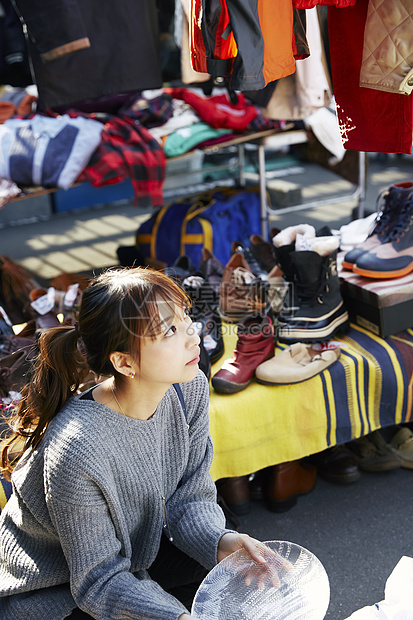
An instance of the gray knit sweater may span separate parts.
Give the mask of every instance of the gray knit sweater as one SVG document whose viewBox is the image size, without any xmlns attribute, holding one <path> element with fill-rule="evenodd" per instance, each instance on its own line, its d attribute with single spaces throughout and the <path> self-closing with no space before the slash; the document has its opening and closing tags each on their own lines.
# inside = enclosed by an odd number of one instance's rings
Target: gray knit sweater
<svg viewBox="0 0 413 620">
<path fill-rule="evenodd" d="M 147 463 L 160 489 L 162 485 L 162 407 L 165 407 L 165 467 L 164 484 L 169 526 L 175 545 L 209 569 L 216 564 L 217 544 L 226 531 L 224 515 L 216 503 L 215 486 L 209 474 L 212 457 L 212 445 L 208 428 L 208 383 L 200 371 L 193 381 L 181 385 L 188 413 L 189 431 L 176 391 L 171 386 L 151 419 L 144 421 L 124 417 L 111 409 L 92 400 L 72 398 L 50 424 L 38 449 L 23 456 L 12 475 L 14 493 L 0 516 L 0 620 L 62 620 L 77 606 L 100 620 L 160 619 L 174 620 L 185 611 L 185 607 L 149 578 L 147 571 L 157 555 L 163 527 L 163 503 L 137 448 L 138 441 Z"/>
</svg>

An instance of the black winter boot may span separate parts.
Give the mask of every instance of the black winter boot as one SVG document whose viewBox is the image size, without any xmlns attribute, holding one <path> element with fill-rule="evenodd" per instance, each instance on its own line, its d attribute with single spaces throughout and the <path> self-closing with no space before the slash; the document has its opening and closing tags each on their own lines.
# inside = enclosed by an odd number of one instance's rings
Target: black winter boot
<svg viewBox="0 0 413 620">
<path fill-rule="evenodd" d="M 273 239 L 274 252 L 278 266 L 282 273 L 282 276 L 286 284 L 286 289 L 283 293 L 283 300 L 281 309 L 278 309 L 279 319 L 281 322 L 285 319 L 290 318 L 293 311 L 298 309 L 298 302 L 293 284 L 294 278 L 294 266 L 291 258 L 296 249 L 297 238 L 300 237 L 304 240 L 309 240 L 316 236 L 316 231 L 314 227 L 305 224 L 288 227 L 279 232 Z"/>
<path fill-rule="evenodd" d="M 278 319 L 278 338 L 280 342 L 292 343 L 297 342 L 309 343 L 326 341 L 332 338 L 336 332 L 348 330 L 349 318 L 341 294 L 336 260 L 337 256 L 337 249 L 324 257 L 315 251 L 304 251 L 291 252 L 290 258 L 293 269 L 293 274 L 294 295 L 298 308 L 292 309 L 289 318 L 285 313 Z"/>
</svg>

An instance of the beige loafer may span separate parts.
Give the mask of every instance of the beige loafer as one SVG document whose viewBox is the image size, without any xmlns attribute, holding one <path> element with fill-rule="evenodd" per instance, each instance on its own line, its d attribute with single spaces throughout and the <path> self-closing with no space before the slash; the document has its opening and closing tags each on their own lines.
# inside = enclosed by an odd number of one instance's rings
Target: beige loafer
<svg viewBox="0 0 413 620">
<path fill-rule="evenodd" d="M 340 347 L 319 351 L 314 349 L 309 345 L 298 342 L 292 345 L 274 357 L 260 364 L 255 370 L 255 374 L 257 382 L 267 385 L 288 384 L 298 383 L 307 380 L 320 373 L 339 359 L 341 352 Z"/>
</svg>

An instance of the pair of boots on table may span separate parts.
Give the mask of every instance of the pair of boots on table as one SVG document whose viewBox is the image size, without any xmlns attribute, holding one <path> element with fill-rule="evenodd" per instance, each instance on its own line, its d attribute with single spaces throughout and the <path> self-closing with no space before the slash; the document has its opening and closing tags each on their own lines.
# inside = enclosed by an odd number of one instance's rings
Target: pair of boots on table
<svg viewBox="0 0 413 620">
<path fill-rule="evenodd" d="M 223 505 L 236 515 L 244 515 L 249 512 L 251 500 L 263 500 L 270 511 L 280 513 L 290 510 L 296 504 L 298 497 L 313 491 L 318 476 L 331 483 L 345 485 L 353 483 L 360 479 L 362 472 L 376 473 L 392 471 L 401 468 L 413 470 L 413 424 L 404 424 L 380 429 L 345 444 L 333 446 L 324 451 L 301 460 L 292 461 L 275 465 L 250 475 L 219 479 L 216 483 L 218 495 Z"/>
<path fill-rule="evenodd" d="M 317 236 L 314 228 L 306 224 L 287 228 L 274 236 L 271 243 L 259 242 L 257 234 L 250 246 L 255 256 L 265 253 L 266 265 L 274 265 L 264 279 L 255 274 L 247 261 L 248 255 L 245 248 L 236 248 L 225 268 L 219 292 L 219 312 L 221 317 L 229 323 L 238 323 L 238 340 L 232 358 L 225 361 L 222 367 L 212 378 L 212 385 L 217 392 L 231 394 L 246 388 L 255 375 L 256 381 L 269 385 L 284 383 L 295 383 L 309 378 L 320 372 L 339 358 L 340 350 L 321 352 L 310 347 L 314 343 L 325 343 L 339 331 L 346 331 L 349 324 L 348 313 L 341 296 L 336 260 L 339 243 L 337 238 L 332 235 Z M 274 347 L 277 340 L 291 345 L 289 349 L 274 357 Z"/>
<path fill-rule="evenodd" d="M 317 234 L 313 226 L 305 224 L 286 228 L 274 236 L 271 243 L 251 243 L 250 248 L 255 247 L 254 253 L 258 255 L 258 249 L 273 254 L 273 268 L 264 278 L 256 277 L 246 259 L 246 252 L 242 249 L 234 251 L 225 269 L 220 287 L 219 302 L 220 317 L 229 322 L 240 322 L 244 317 L 255 314 L 261 315 L 270 308 L 273 314 L 278 317 L 277 334 L 279 341 L 288 343 L 299 342 L 310 343 L 329 340 L 340 328 L 344 330 L 348 325 L 348 314 L 342 299 L 336 261 L 339 244 L 338 238 L 330 234 Z M 267 264 L 271 266 L 270 257 L 266 256 Z"/>
</svg>

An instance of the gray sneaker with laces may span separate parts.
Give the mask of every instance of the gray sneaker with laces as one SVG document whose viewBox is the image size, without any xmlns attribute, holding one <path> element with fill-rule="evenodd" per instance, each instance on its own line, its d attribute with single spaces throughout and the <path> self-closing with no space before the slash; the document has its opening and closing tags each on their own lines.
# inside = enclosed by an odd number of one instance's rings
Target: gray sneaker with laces
<svg viewBox="0 0 413 620">
<path fill-rule="evenodd" d="M 401 459 L 390 447 L 384 439 L 379 430 L 376 431 L 347 443 L 346 446 L 356 459 L 361 470 L 365 471 L 374 472 L 389 471 L 401 467 Z"/>
</svg>

